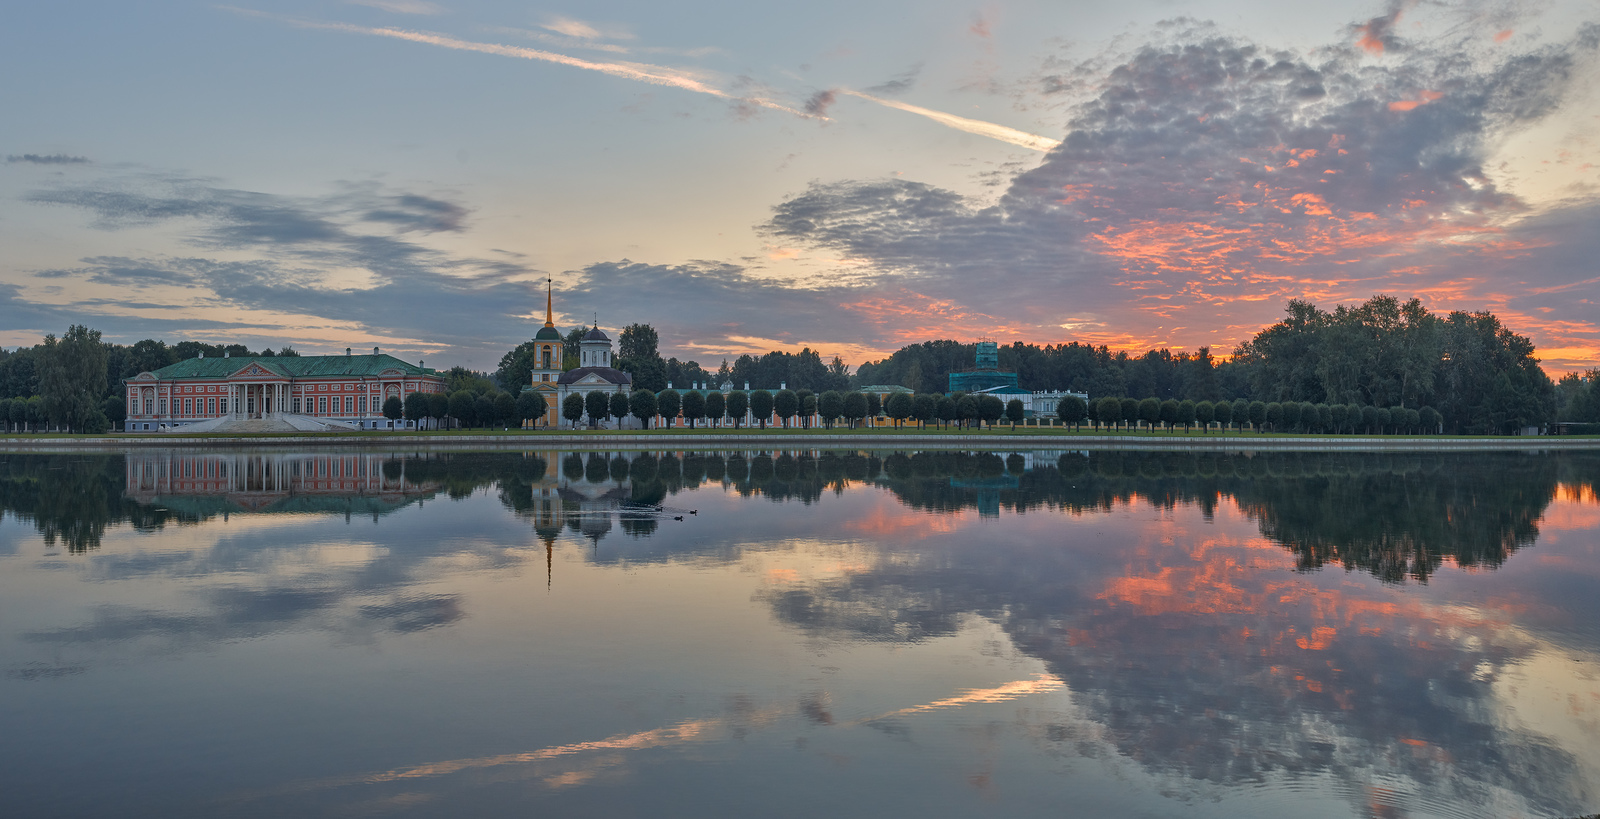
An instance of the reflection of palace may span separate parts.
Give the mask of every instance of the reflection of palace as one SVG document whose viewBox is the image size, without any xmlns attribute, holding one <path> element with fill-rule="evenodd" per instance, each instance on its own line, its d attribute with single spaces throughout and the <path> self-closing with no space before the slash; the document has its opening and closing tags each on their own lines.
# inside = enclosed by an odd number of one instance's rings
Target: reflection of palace
<svg viewBox="0 0 1600 819">
<path fill-rule="evenodd" d="M 280 453 L 218 453 L 170 451 L 136 452 L 126 456 L 125 497 L 141 503 L 180 507 L 195 506 L 195 511 L 216 512 L 232 507 L 236 511 L 316 511 L 320 506 L 329 511 L 351 511 L 348 499 L 361 497 L 370 501 L 361 511 L 375 512 L 404 505 L 414 499 L 435 494 L 441 486 L 435 481 L 411 481 L 405 475 L 405 461 L 376 453 L 350 452 L 335 454 Z M 342 501 L 331 507 L 326 501 L 334 499 Z M 216 505 L 220 500 L 221 508 L 199 508 Z"/>
</svg>

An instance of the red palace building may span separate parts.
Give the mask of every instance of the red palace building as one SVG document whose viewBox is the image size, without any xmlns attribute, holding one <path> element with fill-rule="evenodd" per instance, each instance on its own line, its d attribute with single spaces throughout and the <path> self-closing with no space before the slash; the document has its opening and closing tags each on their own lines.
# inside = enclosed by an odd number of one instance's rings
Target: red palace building
<svg viewBox="0 0 1600 819">
<path fill-rule="evenodd" d="M 319 356 L 193 358 L 126 379 L 127 431 L 202 430 L 225 427 L 228 422 L 255 419 L 283 421 L 287 428 L 316 428 L 388 429 L 401 427 L 409 422 L 388 420 L 381 411 L 388 397 L 404 398 L 413 392 L 444 393 L 447 384 L 442 374 L 382 353 L 376 348 L 367 355 Z"/>
</svg>

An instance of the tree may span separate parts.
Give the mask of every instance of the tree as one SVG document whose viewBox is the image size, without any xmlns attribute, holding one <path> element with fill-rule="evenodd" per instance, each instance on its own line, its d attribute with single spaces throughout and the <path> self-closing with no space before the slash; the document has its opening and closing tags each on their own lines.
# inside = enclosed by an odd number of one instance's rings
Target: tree
<svg viewBox="0 0 1600 819">
<path fill-rule="evenodd" d="M 688 422 L 691 429 L 695 428 L 697 421 L 705 417 L 706 411 L 706 396 L 698 390 L 690 390 L 683 394 L 681 411 L 683 416 Z"/>
<path fill-rule="evenodd" d="M 1197 405 L 1193 400 L 1185 399 L 1177 404 L 1175 421 L 1184 425 L 1186 433 L 1198 419 Z"/>
<path fill-rule="evenodd" d="M 586 394 L 585 399 L 586 413 L 591 424 L 595 424 L 605 420 L 610 413 L 611 395 L 597 389 Z"/>
<path fill-rule="evenodd" d="M 904 420 L 909 418 L 912 414 L 914 404 L 911 393 L 901 392 L 895 392 L 890 395 L 886 407 L 886 413 L 894 422 L 896 429 L 900 427 Z"/>
<path fill-rule="evenodd" d="M 449 396 L 441 392 L 428 394 L 428 409 L 425 415 L 435 419 L 436 425 L 442 425 L 449 414 Z"/>
<path fill-rule="evenodd" d="M 660 391 L 656 396 L 658 407 L 657 412 L 664 420 L 666 427 L 670 428 L 682 409 L 682 395 L 675 390 L 668 390 Z"/>
<path fill-rule="evenodd" d="M 955 400 L 947 395 L 940 395 L 936 401 L 935 416 L 941 423 L 942 427 L 955 420 L 959 417 L 959 411 Z"/>
<path fill-rule="evenodd" d="M 1252 426 L 1253 430 L 1258 432 L 1262 429 L 1262 425 L 1267 421 L 1267 403 L 1257 400 L 1251 401 L 1248 405 L 1248 419 Z"/>
<path fill-rule="evenodd" d="M 1063 422 L 1072 424 L 1075 431 L 1088 414 L 1088 406 L 1084 399 L 1074 396 L 1069 396 L 1062 399 L 1057 408 L 1058 418 Z"/>
<path fill-rule="evenodd" d="M 102 413 L 111 424 L 117 424 L 123 422 L 126 418 L 126 404 L 124 398 L 117 396 L 109 396 L 103 400 L 101 405 Z M 0 411 L 0 424 L 4 424 L 5 416 L 4 411 Z"/>
<path fill-rule="evenodd" d="M 851 391 L 843 395 L 841 415 L 847 419 L 851 429 L 855 428 L 856 422 L 867 417 L 868 404 L 865 395 L 858 391 Z"/>
<path fill-rule="evenodd" d="M 735 390 L 729 392 L 726 398 L 726 408 L 727 414 L 733 421 L 736 430 L 744 421 L 749 408 L 749 396 L 745 391 Z"/>
<path fill-rule="evenodd" d="M 1419 411 L 1419 422 L 1424 432 L 1428 434 L 1437 433 L 1440 420 L 1439 412 L 1430 406 L 1424 406 Z"/>
<path fill-rule="evenodd" d="M 1392 419 L 1389 409 L 1380 407 L 1374 407 L 1373 412 L 1375 428 L 1378 434 L 1387 434 Z M 1365 410 L 1363 414 L 1365 418 Z"/>
<path fill-rule="evenodd" d="M 610 393 L 608 402 L 600 408 L 599 415 L 595 416 L 596 420 L 602 420 L 608 416 L 616 420 L 620 429 L 622 420 L 631 413 L 631 403 L 629 394 L 619 391 Z"/>
<path fill-rule="evenodd" d="M 1279 402 L 1270 402 L 1265 405 L 1264 418 L 1267 425 L 1271 428 L 1273 432 L 1278 432 L 1283 424 L 1284 416 L 1283 404 Z"/>
<path fill-rule="evenodd" d="M 774 412 L 785 428 L 789 427 L 791 419 L 797 414 L 799 407 L 799 400 L 797 394 L 793 391 L 786 388 L 776 393 L 773 404 Z"/>
<path fill-rule="evenodd" d="M 562 416 L 575 428 L 585 413 L 585 402 L 584 397 L 576 393 L 568 394 L 562 404 Z"/>
<path fill-rule="evenodd" d="M 818 399 L 818 412 L 827 428 L 831 429 L 836 419 L 843 415 L 844 403 L 844 398 L 837 390 L 830 390 L 822 392 Z"/>
<path fill-rule="evenodd" d="M 497 415 L 497 409 L 494 399 L 486 394 L 478 394 L 473 398 L 474 420 L 477 426 L 488 427 L 496 421 Z"/>
<path fill-rule="evenodd" d="M 40 379 L 40 391 L 51 420 L 75 430 L 82 430 L 92 425 L 104 429 L 105 420 L 100 405 L 106 386 L 108 350 L 101 340 L 101 333 L 81 325 L 71 325 L 59 341 L 52 335 L 45 336 Z"/>
<path fill-rule="evenodd" d="M 1285 432 L 1293 431 L 1299 425 L 1301 412 L 1299 402 L 1291 401 L 1282 402 L 1280 411 L 1282 427 Z"/>
<path fill-rule="evenodd" d="M 1231 409 L 1231 418 L 1237 429 L 1242 429 L 1244 424 L 1250 422 L 1250 406 L 1251 402 L 1243 398 L 1239 398 L 1232 402 Z"/>
<path fill-rule="evenodd" d="M 919 423 L 919 428 L 924 428 L 927 422 L 935 419 L 937 408 L 937 396 L 930 393 L 918 393 L 913 398 L 912 415 Z"/>
<path fill-rule="evenodd" d="M 816 394 L 810 390 L 801 390 L 796 393 L 799 397 L 799 415 L 803 420 L 803 424 L 807 429 L 817 413 L 818 398 Z"/>
<path fill-rule="evenodd" d="M 1194 419 L 1202 428 L 1203 433 L 1208 432 L 1210 423 L 1215 419 L 1215 404 L 1210 401 L 1199 401 L 1194 404 Z"/>
<path fill-rule="evenodd" d="M 412 392 L 404 399 L 403 412 L 405 418 L 412 421 L 419 421 L 428 415 L 429 400 L 426 394 L 419 392 Z"/>
<path fill-rule="evenodd" d="M 1160 420 L 1169 430 L 1179 421 L 1179 404 L 1176 400 L 1168 398 L 1160 402 L 1159 411 Z"/>
<path fill-rule="evenodd" d="M 638 360 L 659 359 L 658 346 L 659 338 L 656 330 L 649 325 L 636 323 L 629 325 L 622 330 L 619 337 L 618 357 L 623 359 Z"/>
<path fill-rule="evenodd" d="M 714 425 L 719 422 L 726 416 L 726 398 L 718 389 L 707 393 L 705 407 L 707 420 Z"/>
<path fill-rule="evenodd" d="M 976 397 L 979 420 L 986 425 L 991 425 L 1005 415 L 1004 402 L 996 396 L 989 394 L 983 394 Z"/>
<path fill-rule="evenodd" d="M 1214 402 L 1213 411 L 1213 420 L 1219 424 L 1219 428 L 1225 431 L 1228 426 L 1233 420 L 1233 408 L 1230 402 L 1222 401 Z"/>
<path fill-rule="evenodd" d="M 476 395 L 470 391 L 463 389 L 450 394 L 448 401 L 448 417 L 452 418 L 463 427 L 471 426 L 476 416 Z M 412 417 L 411 405 L 408 399 L 407 414 L 408 418 Z"/>
<path fill-rule="evenodd" d="M 509 425 L 512 421 L 517 419 L 517 411 L 516 402 L 508 392 L 498 392 L 493 399 L 494 412 L 498 421 L 503 425 Z"/>
<path fill-rule="evenodd" d="M 867 403 L 867 416 L 874 418 L 882 414 L 881 396 L 876 393 L 864 393 Z"/>
<path fill-rule="evenodd" d="M 1367 405 L 1360 408 L 1360 419 L 1367 432 L 1371 434 L 1379 423 L 1378 409 L 1370 405 Z"/>
<path fill-rule="evenodd" d="M 508 390 L 516 390 L 525 385 L 531 385 L 532 370 L 538 367 L 539 363 L 536 358 L 535 341 L 529 340 L 508 351 L 502 358 L 494 375 L 501 386 Z"/>
<path fill-rule="evenodd" d="M 1332 432 L 1337 433 L 1342 432 L 1347 423 L 1347 407 L 1343 404 L 1334 404 L 1328 406 L 1329 417 L 1331 424 Z"/>
<path fill-rule="evenodd" d="M 1114 429 L 1116 425 L 1122 419 L 1122 404 L 1120 399 L 1108 396 L 1095 401 L 1096 409 L 1095 417 L 1097 425 L 1106 425 Z"/>
<path fill-rule="evenodd" d="M 956 402 L 957 416 L 961 420 L 963 428 L 968 427 L 971 422 L 979 418 L 979 407 L 975 397 L 969 394 L 961 396 Z"/>
<path fill-rule="evenodd" d="M 1136 424 L 1140 417 L 1141 403 L 1139 400 L 1129 397 L 1124 397 L 1119 400 L 1120 410 L 1120 418 L 1126 428 L 1130 428 Z"/>
<path fill-rule="evenodd" d="M 1013 431 L 1017 423 L 1023 420 L 1025 415 L 1025 408 L 1021 399 L 1010 399 L 1005 406 L 1005 416 L 1008 420 Z"/>
<path fill-rule="evenodd" d="M 656 395 L 650 391 L 645 389 L 634 390 L 630 398 L 630 413 L 641 421 L 645 429 L 652 429 L 652 422 L 658 411 Z"/>
<path fill-rule="evenodd" d="M 1139 401 L 1137 419 L 1150 424 L 1152 428 L 1161 420 L 1161 401 L 1153 396 Z"/>
<path fill-rule="evenodd" d="M 772 393 L 766 390 L 757 390 L 750 393 L 750 411 L 753 419 L 759 422 L 762 429 L 765 429 L 766 425 L 771 418 L 774 410 L 774 397 Z"/>
<path fill-rule="evenodd" d="M 523 421 L 536 421 L 543 418 L 549 409 L 548 404 L 543 394 L 537 391 L 529 389 L 521 392 L 516 399 L 516 414 Z"/>
<path fill-rule="evenodd" d="M 400 420 L 404 414 L 403 402 L 398 395 L 390 395 L 385 400 L 382 407 L 382 414 L 387 418 L 391 420 Z"/>
</svg>

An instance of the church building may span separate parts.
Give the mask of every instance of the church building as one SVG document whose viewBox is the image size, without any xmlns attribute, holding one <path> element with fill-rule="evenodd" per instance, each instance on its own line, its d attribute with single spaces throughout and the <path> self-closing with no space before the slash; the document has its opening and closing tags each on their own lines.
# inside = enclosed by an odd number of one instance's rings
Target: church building
<svg viewBox="0 0 1600 819">
<path fill-rule="evenodd" d="M 632 394 L 632 376 L 614 368 L 611 341 L 597 324 L 582 337 L 579 344 L 579 366 L 570 370 L 562 371 L 563 340 L 553 321 L 553 288 L 547 280 L 547 321 L 534 337 L 536 365 L 531 374 L 531 389 L 545 399 L 547 408 L 542 426 L 546 428 L 571 427 L 571 423 L 561 416 L 561 408 L 568 395 L 577 394 L 585 396 L 592 392 Z"/>
</svg>

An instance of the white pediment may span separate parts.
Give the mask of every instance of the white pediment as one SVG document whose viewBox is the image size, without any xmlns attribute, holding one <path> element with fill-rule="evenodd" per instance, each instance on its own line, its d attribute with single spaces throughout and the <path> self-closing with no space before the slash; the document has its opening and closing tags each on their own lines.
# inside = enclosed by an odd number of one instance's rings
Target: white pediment
<svg viewBox="0 0 1600 819">
<path fill-rule="evenodd" d="M 142 381 L 152 381 L 157 378 L 152 373 L 147 371 L 138 374 L 133 380 Z"/>
<path fill-rule="evenodd" d="M 382 371 L 379 376 L 400 376 L 404 374 L 401 370 L 391 368 Z"/>
</svg>

